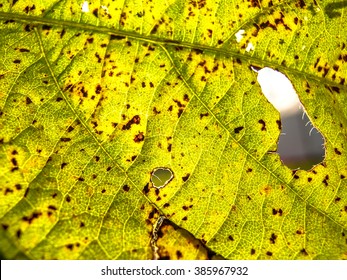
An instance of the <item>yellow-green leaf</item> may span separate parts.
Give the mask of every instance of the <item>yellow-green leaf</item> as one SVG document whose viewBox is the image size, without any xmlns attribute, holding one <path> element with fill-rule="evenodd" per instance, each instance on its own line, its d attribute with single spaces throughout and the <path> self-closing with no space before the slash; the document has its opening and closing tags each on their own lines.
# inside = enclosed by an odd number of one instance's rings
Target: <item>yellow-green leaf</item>
<svg viewBox="0 0 347 280">
<path fill-rule="evenodd" d="M 54 1 L 2 0 L 0 4 L 0 191 L 0 252 L 6 258 L 55 259 L 149 259 L 153 258 L 204 259 L 211 257 L 234 259 L 346 259 L 347 255 L 346 110 L 347 47 L 346 3 L 327 0 L 268 1 L 154 0 L 94 1 L 72 0 Z M 324 135 L 326 153 L 324 161 L 310 170 L 292 171 L 282 163 L 276 151 L 281 125 L 279 114 L 263 95 L 250 66 L 275 68 L 288 76 L 297 92 L 312 122 Z M 155 183 L 158 170 L 166 172 L 167 178 Z"/>
</svg>

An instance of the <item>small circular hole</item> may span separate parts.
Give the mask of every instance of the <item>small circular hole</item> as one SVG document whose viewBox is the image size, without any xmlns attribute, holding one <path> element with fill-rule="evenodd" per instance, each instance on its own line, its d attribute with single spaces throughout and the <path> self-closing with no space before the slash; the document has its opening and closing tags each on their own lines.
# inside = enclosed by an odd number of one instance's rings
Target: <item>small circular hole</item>
<svg viewBox="0 0 347 280">
<path fill-rule="evenodd" d="M 158 167 L 160 168 L 155 168 L 152 172 L 151 177 L 151 181 L 154 187 L 159 188 L 165 187 L 173 178 L 173 172 L 168 168 L 162 167 Z"/>
</svg>

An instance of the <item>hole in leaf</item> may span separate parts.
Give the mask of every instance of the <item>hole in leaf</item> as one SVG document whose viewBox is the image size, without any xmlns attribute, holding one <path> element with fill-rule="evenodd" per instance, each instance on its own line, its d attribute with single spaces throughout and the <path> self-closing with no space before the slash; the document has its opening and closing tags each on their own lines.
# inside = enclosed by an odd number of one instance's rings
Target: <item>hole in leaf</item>
<svg viewBox="0 0 347 280">
<path fill-rule="evenodd" d="M 154 187 L 159 188 L 157 189 L 165 187 L 173 178 L 174 176 L 172 171 L 168 168 L 162 167 L 158 167 L 160 168 L 155 168 L 152 172 L 151 177 L 151 181 Z"/>
<path fill-rule="evenodd" d="M 236 40 L 239 44 L 240 43 L 245 33 L 245 30 L 241 29 L 235 34 Z"/>
<path fill-rule="evenodd" d="M 302 105 L 289 79 L 283 74 L 270 68 L 266 67 L 258 71 L 254 68 L 251 68 L 258 73 L 257 79 L 261 87 L 262 91 L 264 95 L 273 106 L 278 110 L 282 117 L 286 115 L 295 114 L 296 112 Z"/>
<path fill-rule="evenodd" d="M 260 70 L 253 67 L 251 68 L 258 73 L 257 79 L 264 95 L 273 106 L 279 111 L 281 118 L 281 123 L 282 127 L 277 150 L 283 163 L 292 169 L 297 168 L 308 170 L 323 160 L 325 154 L 324 139 L 321 133 L 313 126 L 308 117 L 290 80 L 282 73 L 266 67 Z"/>
<path fill-rule="evenodd" d="M 84 1 L 81 7 L 82 12 L 87 13 L 89 12 L 89 5 L 88 1 Z"/>
<path fill-rule="evenodd" d="M 282 161 L 290 168 L 299 168 L 307 170 L 312 168 L 315 165 L 321 162 L 325 157 L 324 139 L 320 132 L 314 127 L 306 115 L 299 111 L 297 114 L 284 116 L 282 120 L 283 129 L 279 140 L 277 153 L 279 153 Z"/>
</svg>

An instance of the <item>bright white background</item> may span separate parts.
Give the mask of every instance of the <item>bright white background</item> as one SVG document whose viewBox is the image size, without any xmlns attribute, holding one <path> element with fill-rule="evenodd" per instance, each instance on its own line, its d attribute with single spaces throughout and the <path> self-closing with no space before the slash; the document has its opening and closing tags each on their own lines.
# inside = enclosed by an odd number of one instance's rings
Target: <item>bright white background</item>
<svg viewBox="0 0 347 280">
<path fill-rule="evenodd" d="M 274 280 L 327 279 L 346 279 L 347 262 L 343 261 L 1 261 L 1 280 L 8 280 L 26 279 L 41 280 L 66 280 L 71 279 L 82 280 L 131 279 L 162 279 L 166 280 L 177 279 L 183 280 L 206 279 L 249 279 L 260 280 L 258 279 Z M 125 267 L 130 269 L 143 267 L 148 268 L 154 268 L 158 265 L 163 271 L 168 268 L 183 268 L 186 272 L 186 276 L 101 276 L 101 270 L 107 266 L 111 268 Z M 194 275 L 194 268 L 202 266 L 207 267 L 226 267 L 235 266 L 248 267 L 248 276 L 224 275 L 198 276 Z"/>
</svg>

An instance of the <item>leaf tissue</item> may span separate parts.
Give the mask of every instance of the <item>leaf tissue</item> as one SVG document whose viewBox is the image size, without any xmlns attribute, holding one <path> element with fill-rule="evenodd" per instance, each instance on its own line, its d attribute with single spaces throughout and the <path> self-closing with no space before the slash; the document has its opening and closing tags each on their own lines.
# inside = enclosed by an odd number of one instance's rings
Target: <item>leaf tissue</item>
<svg viewBox="0 0 347 280">
<path fill-rule="evenodd" d="M 347 134 L 346 104 L 347 52 L 347 1 L 317 0 L 237 0 L 233 1 L 191 0 L 123 0 L 119 1 L 47 0 L 0 0 L 0 251 L 5 259 L 200 259 L 214 258 L 237 259 L 347 259 Z M 325 158 L 310 170 L 292 170 L 282 163 L 276 151 L 281 128 L 280 115 L 264 96 L 251 66 L 272 68 L 282 72 L 290 79 L 312 122 L 325 138 Z M 168 177 L 154 185 L 158 170 Z"/>
</svg>

